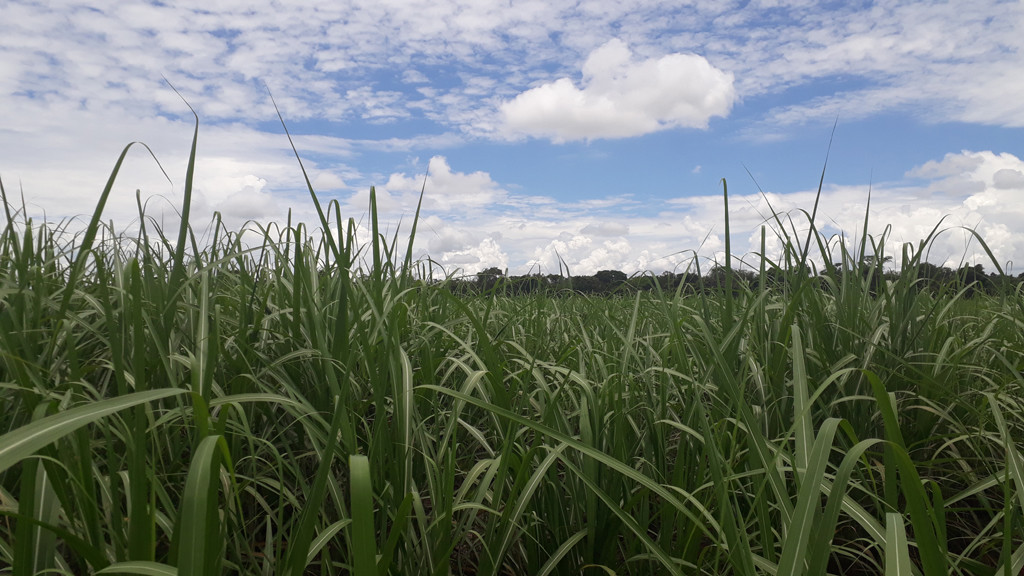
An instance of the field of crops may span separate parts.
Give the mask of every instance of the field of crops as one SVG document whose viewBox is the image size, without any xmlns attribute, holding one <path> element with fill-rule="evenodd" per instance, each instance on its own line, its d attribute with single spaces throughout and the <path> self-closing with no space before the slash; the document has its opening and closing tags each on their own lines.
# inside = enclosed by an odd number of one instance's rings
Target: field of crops
<svg viewBox="0 0 1024 576">
<path fill-rule="evenodd" d="M 761 268 L 779 282 L 698 292 L 647 292 L 595 298 L 566 291 L 518 297 L 501 293 L 453 294 L 445 282 L 423 283 L 430 270 L 384 237 L 357 248 L 353 224 L 328 205 L 320 222 L 337 233 L 326 236 L 299 226 L 240 234 L 220 227 L 201 244 L 186 226 L 168 236 L 147 220 L 138 236 L 123 236 L 101 225 L 100 210 L 80 235 L 30 221 L 5 201 L 6 221 L 0 240 L 0 574 L 440 574 L 957 574 L 1017 576 L 1024 566 L 1024 302 L 1019 288 L 992 296 L 959 290 L 922 290 L 914 272 L 928 240 L 896 257 L 903 271 L 895 281 L 877 282 L 881 269 L 861 266 L 872 245 L 840 246 L 841 266 L 816 277 L 803 267 L 814 249 L 836 244 L 812 230 L 806 238 L 784 233 L 788 255 Z"/>
</svg>

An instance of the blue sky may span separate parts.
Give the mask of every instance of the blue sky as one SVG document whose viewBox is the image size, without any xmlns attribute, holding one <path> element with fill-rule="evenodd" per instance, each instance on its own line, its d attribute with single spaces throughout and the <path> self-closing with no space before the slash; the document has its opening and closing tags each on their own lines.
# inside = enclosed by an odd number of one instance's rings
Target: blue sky
<svg viewBox="0 0 1024 576">
<path fill-rule="evenodd" d="M 685 267 L 695 253 L 710 262 L 724 259 L 721 178 L 730 184 L 734 256 L 752 262 L 768 208 L 758 184 L 777 211 L 810 210 L 833 128 L 836 124 L 818 223 L 831 233 L 854 237 L 862 225 L 868 188 L 872 186 L 872 232 L 889 229 L 889 250 L 920 239 L 945 216 L 944 229 L 928 258 L 941 265 L 986 260 L 960 227 L 977 228 L 1003 265 L 1024 261 L 1024 13 L 1021 2 L 814 2 L 799 0 L 597 0 L 584 2 L 449 0 L 291 0 L 254 7 L 250 2 L 32 2 L 8 0 L 0 11 L 0 174 L 8 191 L 23 192 L 30 216 L 55 220 L 90 213 L 121 148 L 135 140 L 149 145 L 172 181 L 140 147 L 132 153 L 105 216 L 126 229 L 136 225 L 135 189 L 148 199 L 147 215 L 170 227 L 181 193 L 192 128 L 189 111 L 162 79 L 171 81 L 197 110 L 201 120 L 193 224 L 200 230 L 218 210 L 232 226 L 293 218 L 314 223 L 312 205 L 265 88 L 272 90 L 322 200 L 338 199 L 347 216 L 365 220 L 369 186 L 376 185 L 383 217 L 391 228 L 411 216 L 428 165 L 425 208 L 416 254 L 467 274 L 494 265 L 514 273 L 558 271 L 559 258 L 577 275 L 607 269 L 660 271 Z"/>
</svg>

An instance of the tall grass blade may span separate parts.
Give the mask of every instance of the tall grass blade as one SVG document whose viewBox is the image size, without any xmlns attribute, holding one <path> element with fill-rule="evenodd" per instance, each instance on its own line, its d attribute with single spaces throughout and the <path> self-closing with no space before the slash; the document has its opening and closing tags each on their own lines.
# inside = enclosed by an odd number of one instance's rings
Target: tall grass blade
<svg viewBox="0 0 1024 576">
<path fill-rule="evenodd" d="M 221 573 L 224 543 L 218 496 L 221 472 L 221 456 L 227 455 L 228 445 L 222 436 L 212 435 L 201 440 L 194 454 L 186 482 L 181 506 L 180 517 L 172 546 L 177 549 L 177 568 L 181 573 L 199 576 L 213 576 Z"/>
<path fill-rule="evenodd" d="M 349 458 L 351 493 L 352 526 L 352 540 L 353 548 L 351 552 L 353 576 L 377 576 L 377 560 L 376 529 L 373 515 L 374 499 L 369 463 L 366 456 L 352 454 Z"/>
<path fill-rule="evenodd" d="M 902 492 L 906 500 L 925 576 L 939 576 L 947 573 L 947 558 L 943 549 L 945 544 L 938 541 L 930 503 L 914 463 L 907 452 L 906 445 L 896 415 L 894 401 L 879 378 L 871 371 L 864 372 L 872 387 L 884 421 L 886 437 L 890 444 L 892 459 L 896 465 L 886 471 L 886 476 L 898 474 Z"/>
<path fill-rule="evenodd" d="M 886 518 L 885 576 L 912 576 L 912 567 L 909 551 L 909 544 L 902 516 L 898 513 L 888 512 Z"/>
<path fill-rule="evenodd" d="M 173 288 L 179 286 L 185 275 L 185 254 L 186 242 L 191 235 L 191 228 L 189 224 L 197 148 L 199 124 L 199 117 L 191 105 L 171 83 L 167 81 L 169 85 L 187 106 L 194 116 L 194 128 L 185 177 L 180 220 L 173 257 L 174 266 L 171 271 L 169 284 Z M 198 258 L 198 250 L 194 251 Z"/>
<path fill-rule="evenodd" d="M 814 439 L 811 406 L 809 400 L 809 385 L 804 355 L 804 351 L 799 325 L 794 323 L 791 329 L 792 351 L 794 410 L 794 419 L 796 428 L 795 447 L 795 458 L 796 476 L 802 486 L 804 482 L 804 475 L 808 468 L 811 457 L 811 449 Z"/>
<path fill-rule="evenodd" d="M 802 475 L 797 501 L 791 523 L 786 532 L 785 541 L 778 568 L 779 573 L 795 576 L 801 576 L 804 572 L 808 549 L 815 526 L 820 524 L 822 512 L 820 504 L 821 498 L 821 481 L 824 477 L 835 434 L 841 421 L 831 417 L 823 425 L 814 442 L 812 453 L 808 461 L 808 466 Z"/>
<path fill-rule="evenodd" d="M 331 227 L 312 185 L 283 117 L 270 91 L 269 87 L 267 87 L 268 94 L 284 130 L 287 138 L 300 167 L 306 186 L 317 212 L 322 227 L 323 237 L 335 259 L 336 262 L 341 260 L 341 251 L 333 236 L 330 232 Z"/>
<path fill-rule="evenodd" d="M 830 135 L 828 146 L 820 177 L 813 207 L 809 217 L 809 227 L 804 244 L 799 255 L 801 268 L 806 268 L 810 245 L 811 238 L 815 236 L 816 226 L 815 224 L 825 175 L 836 128 L 838 124 L 838 118 L 837 118 Z M 823 254 L 824 259 L 828 260 L 827 255 Z"/>
</svg>

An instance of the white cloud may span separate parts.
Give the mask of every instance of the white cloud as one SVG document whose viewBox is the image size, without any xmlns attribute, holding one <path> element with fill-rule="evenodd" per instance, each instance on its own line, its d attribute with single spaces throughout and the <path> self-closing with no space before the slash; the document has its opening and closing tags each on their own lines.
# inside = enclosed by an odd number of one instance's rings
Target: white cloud
<svg viewBox="0 0 1024 576">
<path fill-rule="evenodd" d="M 712 117 L 728 115 L 735 98 L 732 75 L 715 68 L 705 58 L 692 54 L 670 54 L 657 59 L 634 61 L 633 54 L 624 42 L 615 38 L 592 52 L 583 65 L 583 87 L 579 88 L 567 77 L 531 89 L 502 104 L 501 108 L 507 131 L 514 134 L 548 137 L 558 142 L 584 139 L 632 137 L 672 128 L 705 128 Z"/>
<path fill-rule="evenodd" d="M 425 180 L 423 174 L 409 176 L 403 173 L 392 174 L 377 190 L 406 197 L 405 206 L 410 204 L 414 207 L 421 190 L 427 190 L 423 200 L 424 210 L 434 212 L 463 211 L 469 209 L 477 209 L 505 201 L 507 194 L 487 173 L 480 171 L 471 173 L 453 172 L 446 158 L 442 156 L 436 156 L 430 159 L 428 175 Z"/>
<path fill-rule="evenodd" d="M 922 165 L 908 171 L 907 176 L 932 179 L 944 179 L 952 177 L 958 178 L 976 170 L 983 165 L 984 159 L 980 156 L 963 151 L 959 153 L 949 153 L 941 160 L 931 160 Z"/>
<path fill-rule="evenodd" d="M 237 179 L 227 190 L 234 190 L 220 200 L 207 206 L 221 213 L 230 229 L 237 229 L 244 222 L 250 220 L 260 221 L 277 220 L 280 216 L 281 202 L 271 194 L 263 191 L 267 180 L 251 174 Z"/>
<path fill-rule="evenodd" d="M 1020 190 L 1024 189 L 1024 174 L 1021 170 L 1010 168 L 1003 168 L 996 171 L 993 175 L 993 185 L 998 189 L 1013 189 Z"/>
<path fill-rule="evenodd" d="M 193 127 L 188 116 L 183 122 L 160 117 L 140 118 L 125 124 L 116 112 L 79 113 L 75 110 L 48 108 L 37 102 L 27 102 L 0 131 L 0 146 L 5 189 L 23 189 L 30 213 L 56 220 L 91 214 L 120 153 L 130 141 L 144 142 L 152 150 L 156 160 L 139 144 L 132 145 L 120 169 L 104 212 L 104 220 L 125 226 L 137 218 L 136 191 L 147 206 L 147 215 L 165 222 L 175 221 L 183 200 L 185 174 Z M 309 195 L 294 196 L 305 188 L 301 173 L 286 138 L 239 125 L 202 125 L 200 129 L 193 193 L 192 223 L 201 227 L 207 223 L 216 209 L 231 227 L 250 219 L 283 221 L 291 207 L 296 217 L 312 215 Z M 302 150 L 332 154 L 335 164 L 323 164 L 304 158 L 305 166 L 318 191 L 328 196 L 344 186 L 342 175 L 352 171 L 338 160 L 348 155 L 345 142 L 337 139 L 296 137 L 296 143 Z M 40 127 L 36 130 L 27 129 L 31 121 Z"/>
<path fill-rule="evenodd" d="M 623 238 L 598 242 L 586 235 L 564 235 L 554 239 L 545 246 L 535 249 L 533 257 L 526 266 L 550 273 L 557 272 L 561 264 L 567 266 L 571 275 L 591 275 L 600 270 L 611 269 L 619 270 L 631 268 L 626 264 L 631 258 L 633 249 L 629 241 Z"/>
<path fill-rule="evenodd" d="M 786 8 L 777 22 L 767 26 L 769 13 L 752 4 L 741 12 L 745 17 L 723 30 L 728 39 L 717 43 L 723 52 L 708 51 L 717 61 L 737 74 L 740 97 L 782 93 L 794 87 L 810 88 L 811 99 L 790 98 L 766 115 L 763 124 L 749 133 L 773 136 L 773 132 L 812 122 L 859 119 L 885 112 L 899 111 L 925 122 L 959 121 L 1000 126 L 1024 127 L 1024 104 L 1014 96 L 1024 89 L 1024 79 L 1013 72 L 1024 65 L 1024 40 L 1018 32 L 1024 6 L 1016 2 L 982 2 L 972 4 L 970 10 L 955 2 L 886 2 L 865 7 L 860 3 L 837 4 L 824 11 L 808 7 Z"/>
<path fill-rule="evenodd" d="M 474 274 L 487 268 L 494 267 L 504 270 L 508 268 L 509 258 L 495 238 L 487 237 L 482 240 L 476 245 L 461 249 L 442 253 L 437 261 L 452 271 L 457 270 L 464 274 Z"/>
<path fill-rule="evenodd" d="M 629 226 L 621 222 L 605 221 L 592 223 L 587 225 L 581 229 L 581 233 L 597 236 L 608 237 L 626 236 L 629 232 Z"/>
<path fill-rule="evenodd" d="M 408 84 L 424 84 L 430 82 L 429 78 L 423 73 L 414 69 L 406 69 L 402 75 L 402 81 Z"/>
</svg>

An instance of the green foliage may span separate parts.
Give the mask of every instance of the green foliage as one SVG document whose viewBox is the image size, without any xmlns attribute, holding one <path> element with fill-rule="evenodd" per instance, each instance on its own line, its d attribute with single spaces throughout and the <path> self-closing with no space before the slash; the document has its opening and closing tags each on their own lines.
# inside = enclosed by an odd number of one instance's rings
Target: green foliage
<svg viewBox="0 0 1024 576">
<path fill-rule="evenodd" d="M 472 291 L 457 281 L 425 282 L 422 266 L 379 231 L 371 193 L 372 244 L 358 246 L 353 220 L 342 220 L 338 203 L 322 206 L 310 186 L 321 228 L 297 225 L 229 231 L 215 218 L 211 243 L 200 247 L 185 224 L 172 239 L 141 212 L 142 232 L 131 239 L 100 223 L 106 192 L 83 235 L 69 235 L 64 225 L 37 224 L 6 202 L 0 250 L 0 574 L 508 574 L 1019 574 L 1024 562 L 1024 312 L 1018 286 L 984 279 L 981 267 L 946 273 L 921 261 L 939 227 L 918 246 L 905 246 L 896 276 L 883 270 L 885 238 L 864 239 L 858 247 L 772 222 L 785 248 L 778 262 L 762 259 L 757 275 L 725 265 L 698 273 L 628 278 L 612 270 L 590 277 L 608 291 L 573 278 L 531 276 L 521 283 L 495 268 L 477 277 Z M 811 260 L 827 263 L 821 274 L 811 275 Z"/>
</svg>

